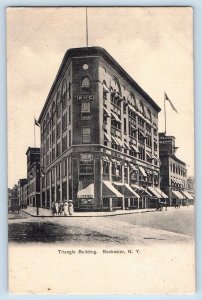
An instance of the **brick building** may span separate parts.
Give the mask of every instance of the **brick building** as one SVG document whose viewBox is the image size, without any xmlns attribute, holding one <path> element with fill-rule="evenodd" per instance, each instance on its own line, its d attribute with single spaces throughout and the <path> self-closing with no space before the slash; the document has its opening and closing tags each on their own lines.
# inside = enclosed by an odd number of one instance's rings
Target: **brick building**
<svg viewBox="0 0 202 300">
<path fill-rule="evenodd" d="M 26 153 L 27 157 L 27 185 L 24 186 L 24 191 L 23 189 L 24 196 L 24 198 L 27 193 L 27 204 L 35 207 L 40 205 L 40 148 L 36 148 L 28 147 L 28 149 Z"/>
<path fill-rule="evenodd" d="M 41 131 L 41 165 L 45 175 L 41 177 L 41 206 L 50 208 L 53 201 L 73 200 L 75 209 L 110 210 L 117 208 L 143 208 L 149 206 L 150 199 L 154 197 L 161 198 L 168 197 L 159 190 L 159 159 L 158 136 L 158 115 L 160 108 L 150 97 L 102 47 L 90 47 L 86 48 L 78 48 L 67 50 L 38 120 Z"/>
<path fill-rule="evenodd" d="M 187 190 L 187 171 L 186 164 L 178 158 L 176 156 L 176 151 L 178 147 L 175 146 L 175 136 L 168 136 L 164 133 L 159 133 L 159 150 L 161 165 L 160 169 L 161 179 L 160 187 L 169 197 L 169 201 L 170 205 L 181 204 L 186 204 L 192 197 Z"/>
<path fill-rule="evenodd" d="M 18 184 L 18 191 L 19 203 L 21 207 L 22 208 L 26 207 L 27 203 L 27 178 L 22 178 L 24 179 L 19 179 Z"/>
</svg>

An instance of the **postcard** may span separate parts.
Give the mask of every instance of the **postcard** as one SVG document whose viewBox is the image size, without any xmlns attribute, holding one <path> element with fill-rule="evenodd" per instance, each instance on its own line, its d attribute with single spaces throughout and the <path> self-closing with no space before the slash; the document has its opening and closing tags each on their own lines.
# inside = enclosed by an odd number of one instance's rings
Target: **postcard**
<svg viewBox="0 0 202 300">
<path fill-rule="evenodd" d="M 8 160 L 8 219 L 9 291 L 13 294 L 90 294 L 191 294 L 195 292 L 195 227 L 194 124 L 193 58 L 193 12 L 191 7 L 8 7 L 7 12 L 7 72 Z"/>
</svg>

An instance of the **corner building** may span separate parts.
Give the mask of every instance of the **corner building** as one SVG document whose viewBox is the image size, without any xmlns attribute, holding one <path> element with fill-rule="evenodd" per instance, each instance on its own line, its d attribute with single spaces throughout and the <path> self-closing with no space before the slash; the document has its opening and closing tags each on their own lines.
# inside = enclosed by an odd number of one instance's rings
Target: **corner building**
<svg viewBox="0 0 202 300">
<path fill-rule="evenodd" d="M 158 193 L 159 188 L 159 160 L 158 137 L 158 115 L 160 108 L 150 97 L 103 48 L 97 47 L 71 49 L 67 51 L 61 65 L 38 120 L 41 130 L 41 166 L 45 174 L 41 178 L 41 206 L 50 208 L 53 201 L 73 200 L 75 209 L 80 210 L 107 210 L 131 208 L 144 208 L 149 206 L 150 199 Z"/>
</svg>

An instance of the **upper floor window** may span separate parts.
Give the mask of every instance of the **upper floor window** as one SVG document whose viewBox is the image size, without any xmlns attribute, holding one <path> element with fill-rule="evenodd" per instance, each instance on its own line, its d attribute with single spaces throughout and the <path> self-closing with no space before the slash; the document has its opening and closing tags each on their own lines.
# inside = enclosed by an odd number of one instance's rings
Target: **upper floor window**
<svg viewBox="0 0 202 300">
<path fill-rule="evenodd" d="M 84 119 L 90 119 L 90 102 L 82 102 L 81 105 L 81 118 Z"/>
<path fill-rule="evenodd" d="M 93 155 L 90 153 L 82 153 L 84 154 L 80 154 L 80 173 L 87 174 L 93 174 Z"/>
<path fill-rule="evenodd" d="M 64 109 L 66 107 L 67 103 L 67 83 L 65 79 L 64 78 L 62 89 L 62 100 L 61 98 L 62 102 L 62 108 Z"/>
<path fill-rule="evenodd" d="M 88 77 L 87 76 L 83 78 L 81 84 L 82 90 L 87 91 L 89 91 L 90 87 L 90 81 Z"/>
<path fill-rule="evenodd" d="M 90 127 L 83 127 L 82 130 L 82 142 L 84 143 L 88 143 L 86 144 L 91 143 L 91 132 Z"/>
</svg>

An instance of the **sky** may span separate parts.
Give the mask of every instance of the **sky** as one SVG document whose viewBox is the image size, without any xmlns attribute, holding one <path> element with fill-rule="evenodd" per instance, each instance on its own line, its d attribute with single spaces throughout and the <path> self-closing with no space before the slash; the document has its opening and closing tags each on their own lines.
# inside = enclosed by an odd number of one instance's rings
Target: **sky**
<svg viewBox="0 0 202 300">
<path fill-rule="evenodd" d="M 167 135 L 172 135 L 176 137 L 176 144 L 179 148 L 175 156 L 187 163 L 188 175 L 194 175 L 194 113 L 193 74 L 192 9 L 179 7 L 153 8 L 122 7 L 118 8 L 93 8 L 88 8 L 88 36 L 89 46 L 99 46 L 105 48 L 126 71 L 154 100 L 163 109 L 159 114 L 159 132 L 165 131 L 164 118 L 164 90 L 177 109 L 178 115 L 166 102 L 167 122 Z M 8 140 L 8 186 L 12 187 L 21 178 L 26 178 L 26 151 L 29 146 L 34 147 L 34 117 L 38 118 L 66 51 L 70 48 L 82 47 L 86 46 L 86 11 L 83 7 L 61 8 L 7 8 L 7 92 Z M 40 147 L 40 129 L 35 126 L 36 138 L 36 146 Z"/>
</svg>

